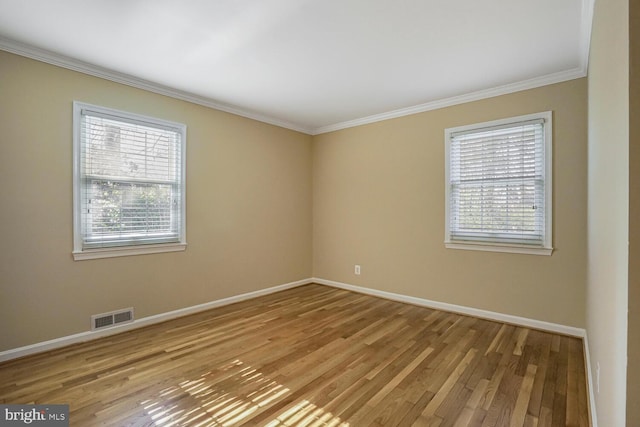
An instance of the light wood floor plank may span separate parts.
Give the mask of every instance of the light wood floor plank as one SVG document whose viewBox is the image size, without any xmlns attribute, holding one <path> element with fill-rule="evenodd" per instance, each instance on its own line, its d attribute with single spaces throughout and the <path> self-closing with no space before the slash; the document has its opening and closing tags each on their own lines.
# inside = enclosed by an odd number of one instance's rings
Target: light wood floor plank
<svg viewBox="0 0 640 427">
<path fill-rule="evenodd" d="M 459 427 L 502 426 L 589 426 L 582 341 L 575 338 L 424 308 L 314 284 L 307 285 L 128 332 L 0 364 L 0 403 L 68 403 L 72 426 L 256 426 L 452 426 Z"/>
</svg>

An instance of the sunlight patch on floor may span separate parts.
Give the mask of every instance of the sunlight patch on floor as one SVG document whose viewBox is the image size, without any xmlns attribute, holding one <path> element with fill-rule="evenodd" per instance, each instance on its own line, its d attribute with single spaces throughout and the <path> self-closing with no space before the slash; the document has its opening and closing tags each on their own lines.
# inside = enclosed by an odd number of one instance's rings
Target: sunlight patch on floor
<svg viewBox="0 0 640 427">
<path fill-rule="evenodd" d="M 266 425 L 266 427 L 294 426 L 317 427 L 334 427 L 338 426 L 343 427 L 349 427 L 349 423 L 342 422 L 340 418 L 333 415 L 327 411 L 306 400 L 304 400 L 291 407 Z"/>
<path fill-rule="evenodd" d="M 149 399 L 141 402 L 147 418 L 153 426 L 168 427 L 186 425 L 199 427 L 212 426 L 226 427 L 248 422 L 268 405 L 272 404 L 287 396 L 290 390 L 276 381 L 263 375 L 258 369 L 245 365 L 241 360 L 235 360 L 223 366 L 208 372 L 195 379 L 189 379 L 161 390 L 155 399 Z M 349 424 L 320 407 L 307 400 L 290 403 L 281 414 L 265 424 L 270 427 L 289 426 L 324 427 L 349 427 Z M 230 388 L 237 391 L 229 394 Z"/>
<path fill-rule="evenodd" d="M 198 426 L 230 426 L 246 421 L 250 416 L 266 406 L 285 396 L 290 390 L 277 382 L 265 376 L 256 369 L 245 365 L 241 360 L 235 360 L 220 368 L 208 372 L 195 379 L 187 380 L 161 390 L 156 399 L 149 399 L 141 402 L 142 407 L 155 426 L 169 427 L 186 424 Z M 240 393 L 230 394 L 227 389 L 241 390 Z M 183 408 L 194 408 L 187 411 Z"/>
</svg>

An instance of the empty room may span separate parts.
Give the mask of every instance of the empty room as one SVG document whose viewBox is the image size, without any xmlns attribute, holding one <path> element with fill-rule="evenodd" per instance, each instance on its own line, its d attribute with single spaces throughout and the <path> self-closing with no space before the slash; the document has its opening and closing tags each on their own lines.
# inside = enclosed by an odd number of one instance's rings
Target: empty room
<svg viewBox="0 0 640 427">
<path fill-rule="evenodd" d="M 640 6 L 629 0 L 346 1 L 280 0 L 94 1 L 0 0 L 0 426 L 527 426 L 640 426 L 640 223 L 640 83 Z"/>
</svg>

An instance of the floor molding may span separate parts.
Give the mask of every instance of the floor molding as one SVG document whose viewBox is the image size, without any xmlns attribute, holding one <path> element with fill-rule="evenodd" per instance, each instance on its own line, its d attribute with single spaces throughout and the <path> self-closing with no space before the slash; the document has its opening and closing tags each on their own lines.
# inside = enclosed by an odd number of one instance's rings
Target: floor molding
<svg viewBox="0 0 640 427">
<path fill-rule="evenodd" d="M 538 418 L 540 424 L 566 425 L 588 427 L 588 398 L 580 339 L 542 332 L 384 299 L 320 284 L 309 284 L 120 334 L 0 364 L 2 401 L 20 403 L 26 399 L 70 404 L 71 426 L 100 425 L 122 426 L 168 424 L 299 425 L 313 424 L 363 426 L 460 424 L 479 419 L 493 426 L 533 427 Z M 580 371 L 579 378 L 570 374 Z M 481 405 L 484 410 L 473 413 Z"/>
<path fill-rule="evenodd" d="M 319 278 L 311 278 L 312 282 L 378 297 L 425 307 L 491 320 L 512 324 L 575 337 L 583 338 L 587 335 L 585 329 L 532 319 L 468 307 L 435 301 L 388 292 Z"/>
<path fill-rule="evenodd" d="M 584 348 L 591 426 L 597 427 L 597 421 L 593 379 L 590 360 L 590 354 L 587 335 L 584 329 L 527 318 L 441 302 L 373 289 L 355 285 L 319 278 L 308 278 L 243 294 L 138 319 L 133 322 L 104 330 L 83 332 L 21 347 L 0 352 L 0 362 L 7 361 L 34 354 L 119 333 L 211 309 L 251 299 L 311 283 L 315 283 L 405 303 L 491 320 L 582 338 Z"/>
<path fill-rule="evenodd" d="M 132 322 L 104 330 L 83 332 L 21 347 L 0 352 L 0 362 L 5 361 L 94 339 L 103 337 L 206 310 L 254 298 L 311 283 L 315 283 L 415 305 L 467 315 L 485 319 L 508 323 L 586 339 L 586 333 L 584 329 L 490 311 L 446 303 L 368 288 L 320 278 L 309 278 L 239 295 L 138 319 Z"/>
<path fill-rule="evenodd" d="M 440 310 L 492 320 L 571 336 L 582 338 L 585 363 L 590 422 L 592 427 L 598 427 L 597 420 L 593 378 L 592 374 L 588 341 L 588 336 L 585 329 L 558 324 L 527 318 L 446 303 L 398 294 L 319 278 L 313 278 L 311 282 L 392 300 Z"/>
<path fill-rule="evenodd" d="M 42 352 L 115 334 L 142 327 L 207 310 L 247 300 L 307 284 L 312 283 L 312 279 L 303 279 L 298 281 L 292 282 L 226 298 L 142 318 L 134 320 L 133 322 L 97 331 L 87 331 L 54 339 L 25 346 L 0 352 L 0 362 L 6 361 Z"/>
</svg>

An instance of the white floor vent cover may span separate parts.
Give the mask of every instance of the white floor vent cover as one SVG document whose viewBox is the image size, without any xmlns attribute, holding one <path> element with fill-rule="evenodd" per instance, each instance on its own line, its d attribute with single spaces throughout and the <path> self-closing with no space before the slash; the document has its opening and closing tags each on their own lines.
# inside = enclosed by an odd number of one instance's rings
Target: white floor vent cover
<svg viewBox="0 0 640 427">
<path fill-rule="evenodd" d="M 115 326 L 119 324 L 132 322 L 134 319 L 134 315 L 133 308 L 126 308 L 128 309 L 119 310 L 107 313 L 92 315 L 91 318 L 92 330 L 96 330 Z"/>
</svg>

